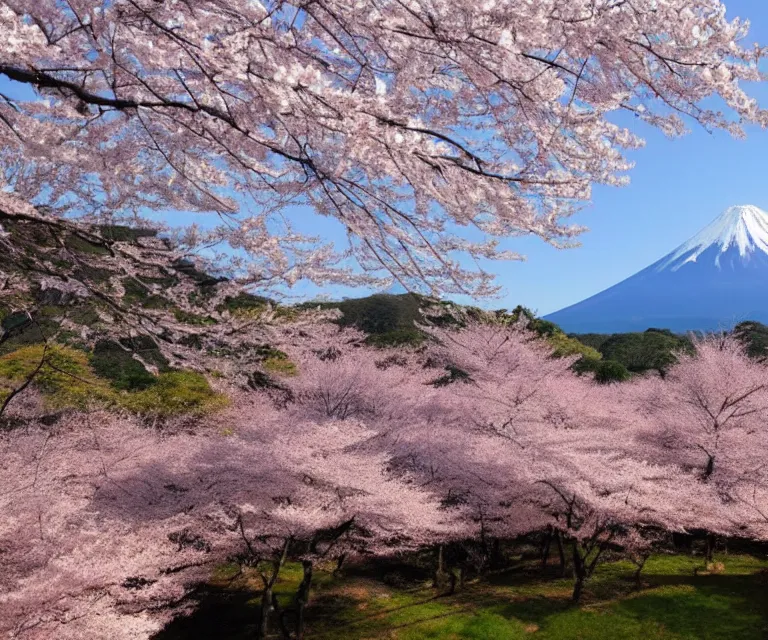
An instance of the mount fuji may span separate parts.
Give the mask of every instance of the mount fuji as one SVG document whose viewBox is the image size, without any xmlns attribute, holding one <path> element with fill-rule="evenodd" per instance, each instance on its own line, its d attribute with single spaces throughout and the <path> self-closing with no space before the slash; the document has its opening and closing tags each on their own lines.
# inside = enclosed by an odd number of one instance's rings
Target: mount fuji
<svg viewBox="0 0 768 640">
<path fill-rule="evenodd" d="M 768 324 L 768 213 L 752 205 L 731 207 L 682 245 L 653 264 L 619 283 L 583 301 L 548 315 L 544 319 L 555 323 L 568 333 L 614 333 L 646 330 L 651 327 L 669 329 L 675 332 L 728 329 L 743 320 L 754 320 Z"/>
</svg>

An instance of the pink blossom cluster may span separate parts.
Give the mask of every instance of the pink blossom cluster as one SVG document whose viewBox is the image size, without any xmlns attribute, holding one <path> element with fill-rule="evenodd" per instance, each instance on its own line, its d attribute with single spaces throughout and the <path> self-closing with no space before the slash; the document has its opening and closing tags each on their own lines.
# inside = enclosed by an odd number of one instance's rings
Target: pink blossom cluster
<svg viewBox="0 0 768 640">
<path fill-rule="evenodd" d="M 42 206 L 51 220 L 70 213 L 95 220 L 130 221 L 146 210 L 213 213 L 221 223 L 201 226 L 183 218 L 175 236 L 182 246 L 228 262 L 231 270 L 250 283 L 294 283 L 302 279 L 383 285 L 395 278 L 410 288 L 488 295 L 496 289 L 489 274 L 452 257 L 461 253 L 476 258 L 517 259 L 521 256 L 500 248 L 498 240 L 528 232 L 556 246 L 570 246 L 581 228 L 565 222 L 580 202 L 590 199 L 592 184 L 625 185 L 630 164 L 624 153 L 644 144 L 635 133 L 614 123 L 612 113 L 625 112 L 673 137 L 684 133 L 687 121 L 741 135 L 745 123 L 767 124 L 768 117 L 742 85 L 761 79 L 758 65 L 764 50 L 742 45 L 749 23 L 727 19 L 721 0 L 539 0 L 532 2 L 410 0 L 302 2 L 191 0 L 68 0 L 6 0 L 0 7 L 0 75 L 21 85 L 20 95 L 0 96 L 0 188 Z M 339 221 L 349 236 L 344 250 L 297 232 L 282 213 L 296 203 Z M 476 227 L 482 234 L 474 241 L 453 232 L 458 227 Z M 368 273 L 351 268 L 346 258 L 353 254 Z M 714 109 L 711 97 L 721 97 L 727 110 Z"/>
</svg>

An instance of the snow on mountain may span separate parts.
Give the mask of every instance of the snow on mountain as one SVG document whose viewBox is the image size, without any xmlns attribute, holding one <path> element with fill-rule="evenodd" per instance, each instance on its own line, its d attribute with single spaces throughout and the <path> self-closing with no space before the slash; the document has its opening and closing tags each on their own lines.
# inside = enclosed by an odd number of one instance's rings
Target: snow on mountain
<svg viewBox="0 0 768 640">
<path fill-rule="evenodd" d="M 583 301 L 549 315 L 545 318 L 558 324 L 566 331 L 573 333 L 643 331 L 650 327 L 670 329 L 674 331 L 726 329 L 743 320 L 756 320 L 768 324 L 768 213 L 755 206 L 748 205 L 729 208 L 690 239 L 652 265 L 619 283 Z"/>
<path fill-rule="evenodd" d="M 665 258 L 658 270 L 669 268 L 674 272 L 688 262 L 695 262 L 699 256 L 712 246 L 720 246 L 720 251 L 715 259 L 715 264 L 719 266 L 720 253 L 726 253 L 731 246 L 737 248 L 741 258 L 748 258 L 756 249 L 768 254 L 768 213 L 753 205 L 731 206 L 711 223 Z"/>
</svg>

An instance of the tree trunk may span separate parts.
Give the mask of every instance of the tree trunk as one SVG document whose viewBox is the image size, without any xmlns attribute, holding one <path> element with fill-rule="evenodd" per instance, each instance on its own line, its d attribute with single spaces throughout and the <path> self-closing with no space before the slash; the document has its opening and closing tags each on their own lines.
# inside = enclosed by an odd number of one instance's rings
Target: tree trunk
<svg viewBox="0 0 768 640">
<path fill-rule="evenodd" d="M 482 564 L 479 568 L 479 573 L 485 573 L 489 557 L 489 553 L 486 534 L 483 520 L 481 517 L 480 526 L 480 543 L 482 554 Z"/>
<path fill-rule="evenodd" d="M 281 609 L 279 605 L 279 602 L 276 594 L 272 593 L 272 606 L 277 618 L 283 640 L 291 640 L 291 636 L 286 621 L 286 615 L 288 612 Z"/>
<path fill-rule="evenodd" d="M 548 527 L 546 536 L 542 550 L 541 555 L 542 570 L 546 569 L 550 553 L 552 539 L 554 534 L 552 527 Z"/>
<path fill-rule="evenodd" d="M 272 593 L 271 587 L 265 587 L 262 596 L 261 602 L 259 626 L 257 630 L 257 640 L 266 640 L 269 627 L 269 618 L 273 608 Z"/>
<path fill-rule="evenodd" d="M 444 576 L 445 572 L 444 567 L 444 546 L 439 544 L 438 549 L 438 553 L 437 566 L 433 578 L 433 588 L 439 588 L 443 581 Z"/>
<path fill-rule="evenodd" d="M 333 572 L 334 577 L 339 576 L 342 570 L 343 564 L 347 556 L 347 553 L 341 553 L 337 560 L 336 566 Z"/>
<path fill-rule="evenodd" d="M 581 597 L 586 576 L 586 569 L 585 562 L 580 550 L 578 541 L 574 540 L 572 544 L 573 571 L 574 573 L 574 588 L 572 596 L 573 602 L 578 603 Z"/>
<path fill-rule="evenodd" d="M 456 589 L 457 579 L 455 574 L 452 570 L 449 574 L 449 589 L 448 593 L 449 595 L 453 595 L 454 594 Z"/>
<path fill-rule="evenodd" d="M 639 589 L 641 588 L 641 573 L 648 558 L 648 556 L 643 556 L 636 561 L 636 565 L 637 567 L 633 575 L 634 580 L 636 588 Z"/>
<path fill-rule="evenodd" d="M 557 531 L 556 538 L 558 550 L 559 560 L 559 573 L 561 578 L 566 577 L 566 572 L 567 568 L 565 548 L 563 539 L 563 535 L 561 531 Z"/>
<path fill-rule="evenodd" d="M 270 613 L 274 610 L 276 601 L 273 597 L 273 588 L 278 576 L 287 556 L 290 539 L 286 539 L 279 558 L 274 560 L 271 575 L 267 579 L 262 573 L 262 579 L 264 586 L 261 601 L 259 625 L 257 629 L 257 640 L 266 640 L 268 634 Z"/>
<path fill-rule="evenodd" d="M 711 563 L 714 561 L 715 541 L 715 536 L 712 534 L 707 534 L 706 541 L 706 563 Z"/>
<path fill-rule="evenodd" d="M 585 581 L 584 577 L 577 574 L 574 584 L 574 588 L 572 596 L 572 600 L 575 604 L 579 602 L 583 592 L 584 581 Z"/>
<path fill-rule="evenodd" d="M 302 563 L 303 567 L 303 579 L 298 589 L 297 598 L 297 611 L 296 634 L 296 640 L 303 640 L 304 636 L 304 631 L 305 621 L 304 616 L 305 608 L 309 601 L 313 569 L 312 562 L 305 559 Z"/>
</svg>

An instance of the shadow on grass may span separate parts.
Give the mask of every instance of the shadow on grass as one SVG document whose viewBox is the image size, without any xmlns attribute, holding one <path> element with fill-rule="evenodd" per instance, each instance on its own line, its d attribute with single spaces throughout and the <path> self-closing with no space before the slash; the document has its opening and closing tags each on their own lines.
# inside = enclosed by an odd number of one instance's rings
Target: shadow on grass
<svg viewBox="0 0 768 640">
<path fill-rule="evenodd" d="M 646 621 L 654 621 L 679 637 L 700 640 L 740 640 L 768 638 L 768 586 L 760 577 L 753 575 L 715 575 L 686 578 L 679 576 L 653 576 L 653 587 L 616 603 L 611 609 L 618 615 Z"/>
<path fill-rule="evenodd" d="M 364 638 L 429 638 L 474 639 L 494 637 L 501 640 L 523 638 L 532 633 L 541 640 L 561 640 L 579 638 L 594 640 L 636 640 L 648 638 L 676 640 L 762 640 L 768 637 L 768 581 L 758 574 L 695 576 L 683 573 L 661 573 L 645 576 L 643 589 L 638 592 L 622 567 L 612 567 L 589 584 L 585 599 L 578 607 L 570 601 L 570 580 L 554 578 L 547 580 L 526 570 L 512 570 L 469 585 L 450 596 L 438 596 L 430 589 L 391 589 L 365 572 L 354 571 L 331 588 L 315 594 L 307 611 L 308 640 L 334 640 Z M 189 617 L 176 620 L 153 640 L 199 640 L 211 638 L 237 640 L 253 637 L 258 613 L 258 592 L 208 588 L 202 595 L 199 609 Z"/>
<path fill-rule="evenodd" d="M 258 594 L 250 590 L 237 589 L 209 586 L 199 590 L 194 599 L 200 603 L 191 615 L 176 618 L 161 631 L 153 636 L 151 640 L 201 640 L 205 639 L 238 640 L 249 640 L 255 637 L 259 614 Z"/>
</svg>

